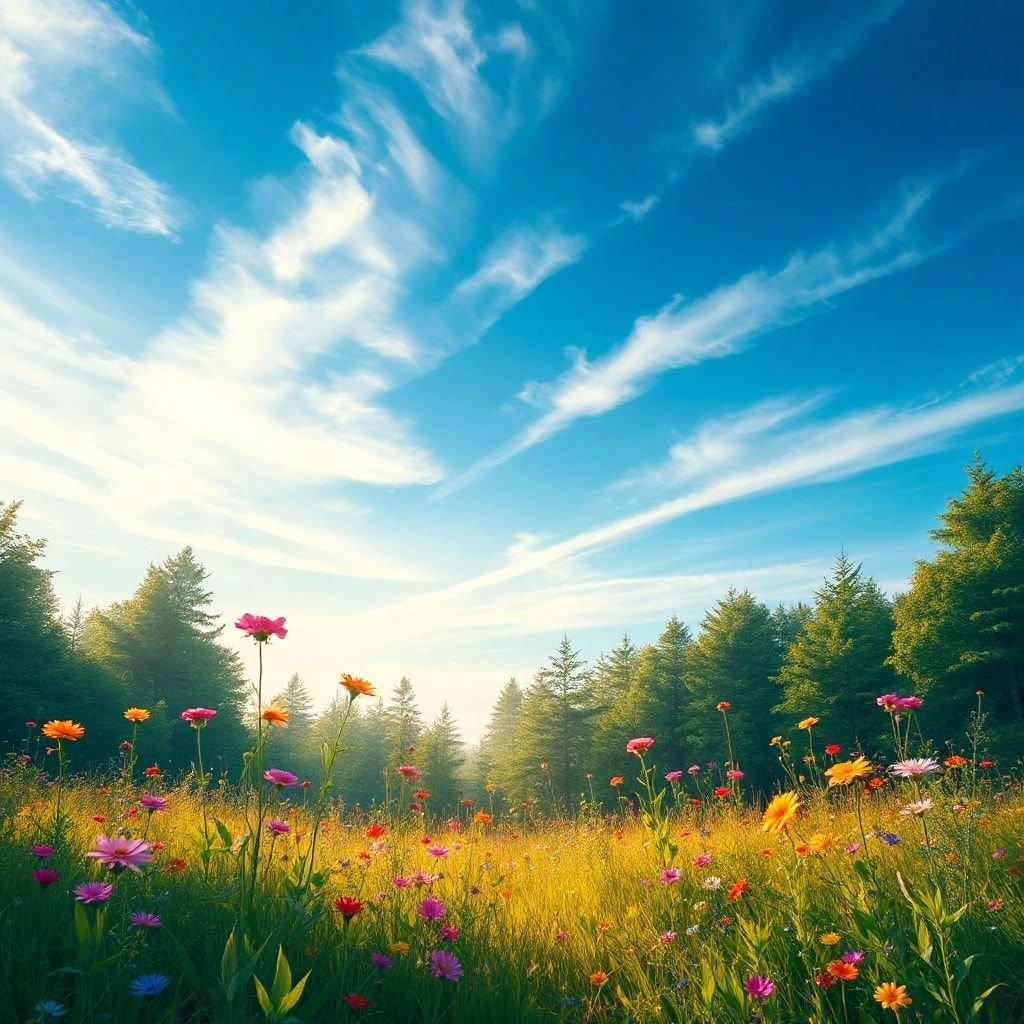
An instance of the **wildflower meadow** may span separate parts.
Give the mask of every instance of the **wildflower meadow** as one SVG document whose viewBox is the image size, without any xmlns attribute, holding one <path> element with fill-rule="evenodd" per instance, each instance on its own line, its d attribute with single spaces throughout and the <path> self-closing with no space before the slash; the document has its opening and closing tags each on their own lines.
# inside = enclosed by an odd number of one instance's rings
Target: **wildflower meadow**
<svg viewBox="0 0 1024 1024">
<path fill-rule="evenodd" d="M 286 619 L 246 614 L 235 623 L 253 642 L 253 696 L 261 710 L 252 745 L 235 769 L 215 780 L 203 752 L 216 741 L 218 708 L 190 707 L 179 712 L 194 737 L 194 762 L 186 776 L 173 780 L 145 762 L 148 708 L 126 708 L 121 766 L 107 773 L 72 774 L 66 756 L 92 726 L 74 717 L 30 724 L 0 779 L 3 839 L 0 845 L 0 981 L 3 1021 L 224 1021 L 540 1022 L 545 1021 L 782 1022 L 1004 1022 L 1024 1020 L 1024 917 L 1021 913 L 1024 805 L 1020 774 L 976 755 L 939 758 L 915 746 L 927 704 L 915 695 L 879 694 L 871 710 L 891 730 L 891 747 L 882 758 L 830 743 L 827 718 L 807 716 L 761 751 L 735 750 L 729 724 L 737 709 L 724 699 L 706 708 L 721 729 L 722 757 L 716 764 L 679 766 L 660 763 L 658 736 L 636 736 L 621 751 L 632 770 L 608 781 L 619 803 L 582 800 L 575 813 L 543 817 L 507 808 L 465 800 L 454 817 L 432 816 L 424 806 L 430 781 L 413 760 L 394 769 L 394 799 L 371 810 L 348 810 L 333 786 L 336 763 L 346 756 L 346 722 L 359 701 L 375 696 L 371 682 L 345 674 L 338 685 L 348 711 L 322 747 L 320 783 L 302 781 L 277 754 L 289 711 L 262 696 L 263 669 L 287 634 Z M 765 798 L 744 791 L 745 766 L 756 757 L 775 761 L 785 782 Z"/>
</svg>

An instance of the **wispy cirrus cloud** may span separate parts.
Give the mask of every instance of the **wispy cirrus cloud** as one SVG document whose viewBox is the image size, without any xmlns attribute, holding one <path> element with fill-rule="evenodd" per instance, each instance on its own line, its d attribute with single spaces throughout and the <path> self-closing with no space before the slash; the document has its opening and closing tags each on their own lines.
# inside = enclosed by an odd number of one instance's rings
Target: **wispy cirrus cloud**
<svg viewBox="0 0 1024 1024">
<path fill-rule="evenodd" d="M 105 4 L 94 0 L 69 0 L 55 5 L 39 0 L 1 0 L 0 13 L 0 169 L 11 184 L 31 200 L 52 194 L 78 205 L 107 227 L 173 238 L 180 224 L 182 209 L 169 188 L 137 166 L 98 121 L 93 97 L 98 93 L 125 95 L 142 94 L 167 107 L 167 100 L 152 74 L 157 52 L 150 38 L 133 28 Z"/>
<path fill-rule="evenodd" d="M 637 319 L 628 338 L 604 357 L 593 361 L 576 351 L 574 366 L 553 383 L 528 383 L 519 398 L 543 409 L 542 415 L 511 440 L 444 486 L 446 493 L 466 485 L 520 453 L 552 437 L 582 418 L 600 416 L 644 393 L 662 373 L 735 354 L 761 334 L 809 316 L 830 300 L 865 283 L 917 265 L 928 254 L 906 240 L 907 229 L 934 192 L 934 186 L 924 185 L 907 192 L 894 214 L 863 239 L 846 246 L 831 245 L 808 254 L 796 253 L 777 271 L 757 270 L 689 304 L 677 298 L 655 314 Z"/>
<path fill-rule="evenodd" d="M 768 108 L 805 90 L 859 50 L 873 30 L 888 21 L 903 4 L 903 0 L 885 0 L 856 8 L 851 20 L 820 37 L 801 40 L 789 53 L 776 59 L 767 73 L 757 76 L 740 86 L 734 100 L 720 118 L 700 121 L 690 131 L 696 146 L 716 152 L 748 130 L 756 119 Z"/>
</svg>

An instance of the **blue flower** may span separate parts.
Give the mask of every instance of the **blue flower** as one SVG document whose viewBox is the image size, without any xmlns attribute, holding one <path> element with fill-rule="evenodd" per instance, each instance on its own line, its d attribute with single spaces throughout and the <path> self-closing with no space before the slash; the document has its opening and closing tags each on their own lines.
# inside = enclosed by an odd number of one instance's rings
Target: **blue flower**
<svg viewBox="0 0 1024 1024">
<path fill-rule="evenodd" d="M 878 837 L 886 846 L 893 847 L 899 845 L 901 841 L 899 836 L 893 833 L 887 832 L 878 832 Z"/>
<path fill-rule="evenodd" d="M 140 975 L 140 976 L 132 981 L 131 988 L 134 995 L 142 997 L 152 997 L 160 995 L 170 983 L 170 979 L 166 976 L 158 974 Z"/>
<path fill-rule="evenodd" d="M 36 1004 L 35 1011 L 40 1021 L 48 1019 L 57 1019 L 63 1017 L 67 1012 L 66 1008 L 60 1003 L 54 1000 L 45 1000 Z"/>
</svg>

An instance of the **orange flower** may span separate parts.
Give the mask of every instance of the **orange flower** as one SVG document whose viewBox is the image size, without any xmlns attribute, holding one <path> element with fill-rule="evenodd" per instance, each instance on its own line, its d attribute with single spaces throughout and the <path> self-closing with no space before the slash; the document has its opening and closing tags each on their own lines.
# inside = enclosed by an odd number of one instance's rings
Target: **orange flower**
<svg viewBox="0 0 1024 1024">
<path fill-rule="evenodd" d="M 606 971 L 598 970 L 590 973 L 590 983 L 595 986 L 602 986 L 608 981 L 609 975 Z"/>
<path fill-rule="evenodd" d="M 827 966 L 828 973 L 842 981 L 850 981 L 856 979 L 859 974 L 859 970 L 855 965 L 840 959 L 837 959 L 830 962 Z"/>
<path fill-rule="evenodd" d="M 816 833 L 809 839 L 807 844 L 810 853 L 819 855 L 824 854 L 833 848 L 836 842 L 836 838 L 830 834 L 822 833 Z"/>
<path fill-rule="evenodd" d="M 823 945 L 830 946 L 837 944 L 840 940 L 840 936 L 834 932 L 823 933 L 819 938 L 819 940 Z"/>
<path fill-rule="evenodd" d="M 878 986 L 874 991 L 874 999 L 880 1004 L 882 1008 L 891 1010 L 896 1014 L 899 1008 L 905 1007 L 911 1004 L 912 1000 L 906 993 L 906 985 L 898 985 L 893 982 L 886 982 Z"/>
<path fill-rule="evenodd" d="M 797 725 L 797 729 L 810 729 L 819 723 L 820 719 L 812 716 L 802 719 Z"/>
<path fill-rule="evenodd" d="M 837 763 L 825 771 L 825 775 L 829 780 L 829 787 L 848 784 L 857 779 L 868 775 L 873 768 L 864 756 L 858 756 L 855 760 Z"/>
<path fill-rule="evenodd" d="M 880 777 L 876 776 L 870 779 L 868 784 L 871 789 L 877 789 L 881 788 L 886 784 L 886 780 Z"/>
<path fill-rule="evenodd" d="M 270 705 L 265 708 L 261 716 L 262 720 L 273 726 L 281 728 L 286 727 L 287 725 L 290 712 L 282 705 L 274 700 Z"/>
<path fill-rule="evenodd" d="M 749 891 L 750 886 L 746 879 L 740 879 L 733 884 L 728 891 L 727 895 L 728 901 L 734 901 L 740 898 L 745 892 Z"/>
<path fill-rule="evenodd" d="M 624 777 L 616 775 L 609 780 L 609 784 L 614 787 L 617 787 L 622 785 L 624 781 Z"/>
<path fill-rule="evenodd" d="M 716 709 L 723 712 L 731 708 L 731 702 L 722 700 L 724 701 L 717 702 Z"/>
<path fill-rule="evenodd" d="M 347 689 L 353 699 L 361 695 L 372 696 L 376 695 L 371 683 L 366 680 L 359 677 L 355 677 L 348 673 L 343 673 L 338 683 Z"/>
<path fill-rule="evenodd" d="M 474 813 L 473 820 L 478 823 L 484 825 L 490 824 L 493 819 L 492 815 L 485 811 L 481 810 Z"/>
<path fill-rule="evenodd" d="M 762 831 L 774 834 L 778 834 L 790 825 L 796 817 L 800 806 L 800 802 L 795 792 L 787 792 L 774 797 L 767 806 L 762 823 Z"/>
<path fill-rule="evenodd" d="M 952 768 L 957 768 L 965 766 L 968 760 L 964 757 L 959 755 L 953 755 L 946 758 L 944 762 L 947 767 Z"/>
<path fill-rule="evenodd" d="M 85 733 L 84 727 L 70 720 L 51 720 L 44 725 L 42 731 L 43 735 L 51 739 L 57 740 L 78 741 Z"/>
<path fill-rule="evenodd" d="M 130 722 L 137 723 L 144 722 L 150 718 L 150 712 L 144 708 L 131 707 L 124 711 L 123 717 Z"/>
</svg>

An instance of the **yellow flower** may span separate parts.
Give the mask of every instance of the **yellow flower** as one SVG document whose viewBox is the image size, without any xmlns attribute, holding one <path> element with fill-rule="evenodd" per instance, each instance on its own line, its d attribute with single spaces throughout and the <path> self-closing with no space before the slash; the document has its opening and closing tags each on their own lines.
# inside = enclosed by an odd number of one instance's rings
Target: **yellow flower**
<svg viewBox="0 0 1024 1024">
<path fill-rule="evenodd" d="M 821 935 L 819 938 L 820 943 L 827 946 L 831 946 L 837 944 L 840 940 L 840 935 L 834 932 L 829 932 Z"/>
<path fill-rule="evenodd" d="M 895 1013 L 901 1008 L 911 1004 L 912 1000 L 906 993 L 906 985 L 897 985 L 893 982 L 886 982 L 878 986 L 874 991 L 874 999 L 880 1004 L 882 1008 L 891 1010 Z"/>
<path fill-rule="evenodd" d="M 124 711 L 123 717 L 130 722 L 137 723 L 144 722 L 150 718 L 150 712 L 144 708 L 131 707 Z"/>
<path fill-rule="evenodd" d="M 833 848 L 837 841 L 835 836 L 825 833 L 818 833 L 811 836 L 807 843 L 808 849 L 810 853 L 819 855 L 824 854 Z"/>
<path fill-rule="evenodd" d="M 797 724 L 797 728 L 802 729 L 809 729 L 818 724 L 820 719 L 816 717 L 808 717 L 803 719 Z"/>
<path fill-rule="evenodd" d="M 50 739 L 59 740 L 76 741 L 84 735 L 85 729 L 81 725 L 70 720 L 51 720 L 44 725 L 42 731 L 43 735 Z"/>
<path fill-rule="evenodd" d="M 287 726 L 289 716 L 290 712 L 282 705 L 275 701 L 263 710 L 263 712 L 261 716 L 262 720 L 273 726 L 282 728 Z"/>
<path fill-rule="evenodd" d="M 390 952 L 397 955 L 403 955 L 408 953 L 410 949 L 409 943 L 402 941 L 396 941 L 389 944 L 389 950 Z"/>
<path fill-rule="evenodd" d="M 796 818 L 800 802 L 795 792 L 787 792 L 774 797 L 768 805 L 764 814 L 761 831 L 777 834 L 784 830 Z"/>
<path fill-rule="evenodd" d="M 872 767 L 864 756 L 859 756 L 855 760 L 837 763 L 825 771 L 825 775 L 829 780 L 829 787 L 848 784 L 871 773 Z"/>
</svg>

